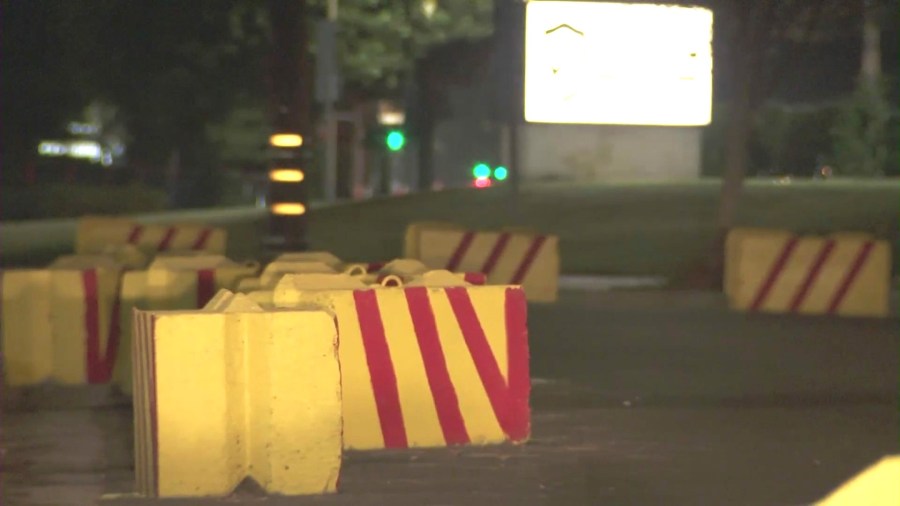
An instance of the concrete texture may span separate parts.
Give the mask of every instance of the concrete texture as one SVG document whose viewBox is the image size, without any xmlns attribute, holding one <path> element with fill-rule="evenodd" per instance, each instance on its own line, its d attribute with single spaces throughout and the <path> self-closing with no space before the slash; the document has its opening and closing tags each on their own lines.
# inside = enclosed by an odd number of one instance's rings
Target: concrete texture
<svg viewBox="0 0 900 506">
<path fill-rule="evenodd" d="M 252 487 L 243 487 L 229 499 L 208 504 L 406 504 L 463 505 L 538 504 L 795 505 L 812 503 L 885 454 L 900 454 L 898 395 L 900 352 L 899 319 L 844 319 L 809 317 L 751 316 L 726 312 L 720 296 L 688 292 L 564 292 L 560 304 L 531 307 L 530 322 L 534 412 L 532 441 L 523 446 L 347 453 L 337 496 L 287 500 L 255 496 Z M 156 502 L 124 497 L 99 500 L 102 493 L 126 493 L 134 486 L 131 456 L 131 410 L 97 388 L 63 391 L 46 388 L 4 393 L 0 503 L 7 505 L 136 505 Z M 207 504 L 193 499 L 163 501 L 158 504 Z"/>
</svg>

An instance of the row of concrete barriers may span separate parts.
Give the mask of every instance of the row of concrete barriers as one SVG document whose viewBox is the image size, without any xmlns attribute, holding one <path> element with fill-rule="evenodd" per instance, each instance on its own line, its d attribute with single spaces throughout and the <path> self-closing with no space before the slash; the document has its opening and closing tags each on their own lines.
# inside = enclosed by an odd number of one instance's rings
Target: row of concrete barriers
<svg viewBox="0 0 900 506">
<path fill-rule="evenodd" d="M 193 252 L 159 254 L 146 269 L 126 269 L 117 253 L 107 248 L 106 254 L 63 256 L 46 269 L 4 271 L 2 332 L 7 383 L 17 386 L 51 379 L 74 384 L 111 382 L 134 395 L 138 491 L 149 496 L 225 495 L 247 475 L 271 492 L 285 494 L 330 492 L 336 487 L 342 449 L 399 448 L 524 441 L 530 430 L 526 302 L 519 286 L 484 286 L 483 275 L 431 270 L 413 259 L 378 265 L 345 264 L 327 253 L 287 254 L 266 266 L 233 263 L 224 257 Z M 246 291 L 237 295 L 225 289 Z"/>
</svg>

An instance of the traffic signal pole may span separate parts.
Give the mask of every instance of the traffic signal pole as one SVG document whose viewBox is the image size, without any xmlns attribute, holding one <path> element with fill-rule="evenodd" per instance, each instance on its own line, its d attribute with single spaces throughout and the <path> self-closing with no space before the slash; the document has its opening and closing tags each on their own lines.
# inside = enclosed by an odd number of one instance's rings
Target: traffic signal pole
<svg viewBox="0 0 900 506">
<path fill-rule="evenodd" d="M 272 29 L 273 49 L 269 60 L 268 77 L 273 133 L 269 140 L 269 160 L 267 201 L 268 217 L 268 234 L 263 242 L 267 252 L 300 251 L 307 249 L 307 214 L 309 206 L 307 194 L 307 172 L 310 161 L 310 94 L 308 44 L 306 0 L 267 0 Z"/>
</svg>

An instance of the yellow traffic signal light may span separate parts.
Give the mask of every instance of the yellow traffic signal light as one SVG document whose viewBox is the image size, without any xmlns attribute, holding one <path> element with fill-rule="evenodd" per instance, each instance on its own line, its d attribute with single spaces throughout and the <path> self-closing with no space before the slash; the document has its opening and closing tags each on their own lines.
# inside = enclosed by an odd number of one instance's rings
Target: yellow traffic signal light
<svg viewBox="0 0 900 506">
<path fill-rule="evenodd" d="M 292 133 L 278 133 L 270 136 L 269 142 L 271 146 L 281 148 L 293 148 L 303 146 L 303 138 L 301 135 Z"/>
<path fill-rule="evenodd" d="M 269 177 L 270 181 L 277 182 L 299 183 L 305 179 L 305 175 L 303 171 L 298 169 L 274 169 L 269 172 Z"/>
</svg>

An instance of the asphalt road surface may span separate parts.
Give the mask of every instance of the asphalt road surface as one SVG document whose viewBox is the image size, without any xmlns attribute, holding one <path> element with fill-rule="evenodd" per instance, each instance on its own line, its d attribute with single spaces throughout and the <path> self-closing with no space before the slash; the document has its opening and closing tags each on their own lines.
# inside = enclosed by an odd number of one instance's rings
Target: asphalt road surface
<svg viewBox="0 0 900 506">
<path fill-rule="evenodd" d="M 1 496 L 3 505 L 276 504 L 444 505 L 569 504 L 642 505 L 795 505 L 812 503 L 882 455 L 900 453 L 900 411 L 897 406 L 900 363 L 900 319 L 878 320 L 738 315 L 726 311 L 720 297 L 698 293 L 653 291 L 605 292 L 566 292 L 559 305 L 531 307 L 530 320 L 533 386 L 533 438 L 527 445 L 396 452 L 349 453 L 345 458 L 339 495 L 298 499 L 261 497 L 249 486 L 226 499 L 154 501 L 127 497 L 133 483 L 130 408 L 103 389 L 61 390 L 57 387 L 3 392 Z"/>
</svg>

